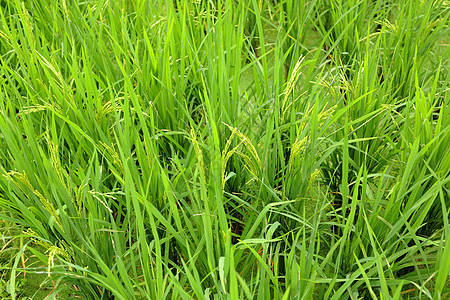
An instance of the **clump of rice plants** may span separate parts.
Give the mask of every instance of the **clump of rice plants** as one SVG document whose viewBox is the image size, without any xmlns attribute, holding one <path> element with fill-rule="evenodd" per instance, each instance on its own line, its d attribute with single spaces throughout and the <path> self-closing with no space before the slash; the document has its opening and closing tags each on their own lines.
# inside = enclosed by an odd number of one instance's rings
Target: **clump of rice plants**
<svg viewBox="0 0 450 300">
<path fill-rule="evenodd" d="M 449 217 L 450 201 L 450 139 L 448 22 L 450 15 L 448 1 L 231 1 L 147 0 L 133 1 L 13 0 L 0 3 L 0 296 L 15 299 L 30 295 L 49 298 L 122 299 L 441 299 L 450 295 L 448 276 L 450 269 Z M 28 275 L 41 282 L 39 294 L 23 283 Z"/>
</svg>

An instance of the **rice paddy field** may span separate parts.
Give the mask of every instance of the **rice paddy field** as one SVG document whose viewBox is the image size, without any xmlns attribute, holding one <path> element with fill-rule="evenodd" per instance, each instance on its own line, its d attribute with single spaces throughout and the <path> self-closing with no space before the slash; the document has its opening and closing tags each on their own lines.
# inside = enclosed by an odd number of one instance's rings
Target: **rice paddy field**
<svg viewBox="0 0 450 300">
<path fill-rule="evenodd" d="M 250 0 L 246 1 L 226 0 L 1 0 L 0 21 L 0 299 L 445 299 L 450 297 L 450 163 L 449 28 L 450 2 L 446 0 Z"/>
</svg>

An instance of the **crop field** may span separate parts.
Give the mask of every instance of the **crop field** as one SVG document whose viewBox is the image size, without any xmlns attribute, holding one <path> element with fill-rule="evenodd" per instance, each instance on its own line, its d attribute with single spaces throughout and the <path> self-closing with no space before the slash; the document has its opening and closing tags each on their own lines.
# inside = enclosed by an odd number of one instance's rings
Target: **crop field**
<svg viewBox="0 0 450 300">
<path fill-rule="evenodd" d="M 450 1 L 444 0 L 0 0 L 0 299 L 446 299 L 450 297 L 450 71 Z"/>
</svg>

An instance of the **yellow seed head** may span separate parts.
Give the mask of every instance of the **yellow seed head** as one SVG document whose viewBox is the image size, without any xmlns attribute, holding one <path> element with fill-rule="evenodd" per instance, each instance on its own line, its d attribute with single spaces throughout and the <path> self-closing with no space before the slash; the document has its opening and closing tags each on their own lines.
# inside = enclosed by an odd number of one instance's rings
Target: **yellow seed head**
<svg viewBox="0 0 450 300">
<path fill-rule="evenodd" d="M 202 151 L 197 141 L 195 132 L 193 128 L 192 127 L 190 133 L 193 143 L 195 152 L 200 165 L 200 170 L 203 181 L 206 185 L 206 174 L 203 157 Z"/>
</svg>

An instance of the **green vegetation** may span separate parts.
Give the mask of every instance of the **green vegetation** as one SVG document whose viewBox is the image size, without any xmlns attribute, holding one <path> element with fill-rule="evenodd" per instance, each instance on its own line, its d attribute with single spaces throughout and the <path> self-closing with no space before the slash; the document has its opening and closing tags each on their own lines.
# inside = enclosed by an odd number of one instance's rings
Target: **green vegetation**
<svg viewBox="0 0 450 300">
<path fill-rule="evenodd" d="M 85 0 L 13 0 L 0 2 L 0 297 L 15 299 L 167 299 L 441 299 L 450 296 L 450 228 L 449 224 L 450 192 L 449 1 L 387 0 L 382 1 L 300 0 L 245 1 L 223 0 Z"/>
</svg>

